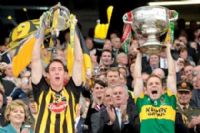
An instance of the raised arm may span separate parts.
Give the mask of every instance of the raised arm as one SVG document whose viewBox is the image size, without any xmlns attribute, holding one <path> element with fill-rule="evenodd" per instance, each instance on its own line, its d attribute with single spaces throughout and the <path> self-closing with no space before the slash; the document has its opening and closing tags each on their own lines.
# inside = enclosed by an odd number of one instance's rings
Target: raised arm
<svg viewBox="0 0 200 133">
<path fill-rule="evenodd" d="M 74 63 L 73 67 L 72 78 L 75 84 L 75 85 L 80 86 L 82 83 L 82 71 L 83 67 L 82 69 L 83 65 L 83 55 L 82 50 L 80 44 L 80 39 L 78 37 L 77 32 L 75 32 L 75 36 L 74 40 L 75 38 L 74 45 Z"/>
<path fill-rule="evenodd" d="M 136 97 L 138 97 L 142 94 L 144 85 L 143 82 L 142 77 L 142 73 L 141 75 L 142 71 L 142 55 L 139 51 L 137 54 L 134 70 L 134 78 L 133 76 L 134 80 L 134 93 Z"/>
<path fill-rule="evenodd" d="M 31 75 L 32 83 L 37 84 L 38 84 L 42 77 L 43 69 L 41 60 L 41 56 L 40 52 L 41 44 L 42 44 L 44 40 L 45 28 L 47 25 L 47 19 L 48 15 L 47 12 L 45 12 L 40 19 L 42 20 L 40 20 L 42 23 L 40 27 L 37 31 L 35 35 L 36 40 L 33 48 L 32 55 L 32 61 L 31 66 L 32 64 L 31 69 L 32 67 L 31 71 Z"/>
<path fill-rule="evenodd" d="M 32 67 L 31 65 L 32 70 L 31 68 L 32 83 L 37 84 L 38 84 L 41 79 L 42 75 L 42 67 L 41 56 L 40 51 L 41 43 L 42 45 L 44 38 L 43 40 L 44 36 L 44 28 L 43 30 L 42 28 L 38 30 L 35 36 L 36 36 L 36 40 L 33 48 L 32 55 L 32 65 L 31 63 Z"/>
<path fill-rule="evenodd" d="M 176 73 L 175 62 L 172 57 L 171 54 L 171 48 L 170 50 L 171 44 L 167 44 L 166 52 L 167 54 L 168 70 L 167 84 L 167 88 L 170 89 L 173 94 L 176 94 L 177 90 L 176 89 Z"/>
</svg>

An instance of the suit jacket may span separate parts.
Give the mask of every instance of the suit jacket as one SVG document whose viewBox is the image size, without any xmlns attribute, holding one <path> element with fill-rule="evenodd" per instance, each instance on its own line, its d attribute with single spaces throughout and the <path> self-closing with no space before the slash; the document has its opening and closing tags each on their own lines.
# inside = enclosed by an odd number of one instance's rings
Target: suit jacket
<svg viewBox="0 0 200 133">
<path fill-rule="evenodd" d="M 123 123 L 122 121 L 121 128 L 120 127 L 117 115 L 116 115 L 116 119 L 114 123 L 112 124 L 114 125 L 108 125 L 109 119 L 108 113 L 107 113 L 106 109 L 103 110 L 98 113 L 102 113 L 100 115 L 100 122 L 99 126 L 100 126 L 98 131 L 96 132 L 98 133 L 102 133 L 106 132 L 111 133 L 139 133 L 139 116 L 137 112 L 136 106 L 133 104 L 128 104 L 127 108 L 127 112 L 129 119 L 128 123 Z M 116 114 L 116 112 L 114 113 Z"/>
</svg>

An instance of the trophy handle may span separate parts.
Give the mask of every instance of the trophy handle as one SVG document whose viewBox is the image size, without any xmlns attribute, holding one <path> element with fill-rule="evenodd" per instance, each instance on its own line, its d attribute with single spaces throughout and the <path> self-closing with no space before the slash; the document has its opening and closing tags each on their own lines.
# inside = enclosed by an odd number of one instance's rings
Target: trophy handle
<svg viewBox="0 0 200 133">
<path fill-rule="evenodd" d="M 130 10 L 130 12 L 125 13 L 122 18 L 124 23 L 127 24 L 131 24 L 132 26 L 133 18 L 133 14 Z"/>
<path fill-rule="evenodd" d="M 169 21 L 171 22 L 172 21 L 176 21 L 178 18 L 178 12 L 174 10 L 169 10 Z"/>
</svg>

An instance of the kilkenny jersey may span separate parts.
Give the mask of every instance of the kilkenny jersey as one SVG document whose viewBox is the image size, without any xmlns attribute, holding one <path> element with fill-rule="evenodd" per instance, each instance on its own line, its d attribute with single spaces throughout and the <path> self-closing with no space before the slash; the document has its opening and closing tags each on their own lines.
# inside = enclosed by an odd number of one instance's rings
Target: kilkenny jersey
<svg viewBox="0 0 200 133">
<path fill-rule="evenodd" d="M 72 79 L 71 78 L 67 85 L 60 92 L 56 92 L 52 90 L 44 78 L 43 77 L 39 83 L 40 84 L 34 85 L 33 83 L 33 94 L 36 101 L 38 105 L 38 114 L 35 123 L 35 133 L 74 133 L 75 127 L 74 129 L 75 119 L 75 107 L 78 102 L 81 88 L 80 87 L 76 87 Z"/>
<path fill-rule="evenodd" d="M 138 108 L 139 112 L 141 126 L 140 131 L 140 133 L 174 133 L 175 131 L 175 126 L 176 102 L 176 98 L 168 89 L 167 92 L 160 97 L 159 99 L 155 100 L 151 100 L 149 96 L 145 95 L 143 95 L 137 98 L 136 100 L 136 104 Z"/>
</svg>

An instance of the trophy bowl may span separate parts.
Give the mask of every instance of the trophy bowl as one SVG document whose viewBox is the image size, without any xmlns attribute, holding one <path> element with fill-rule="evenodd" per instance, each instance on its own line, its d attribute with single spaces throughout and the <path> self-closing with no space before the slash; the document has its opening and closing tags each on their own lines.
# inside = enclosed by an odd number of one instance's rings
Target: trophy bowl
<svg viewBox="0 0 200 133">
<path fill-rule="evenodd" d="M 177 13 L 176 11 L 167 9 L 167 8 L 159 6 L 144 6 L 135 9 L 131 11 L 133 18 L 132 16 L 132 20 L 129 20 L 128 21 L 126 13 L 123 17 L 124 24 L 125 23 L 130 23 L 133 30 L 136 34 L 136 37 L 139 43 L 139 49 L 142 53 L 149 54 L 158 54 L 165 46 L 161 44 L 160 40 L 159 42 L 159 37 L 165 33 L 166 33 L 169 27 L 170 23 L 170 21 L 174 21 L 178 18 Z"/>
<path fill-rule="evenodd" d="M 50 15 L 51 32 L 52 34 L 56 34 L 56 36 L 58 36 L 58 32 L 61 31 L 65 30 L 69 28 L 69 22 L 68 22 L 70 18 L 70 11 L 68 10 L 69 9 L 63 6 L 59 3 L 58 4 L 54 6 L 49 9 Z"/>
</svg>

